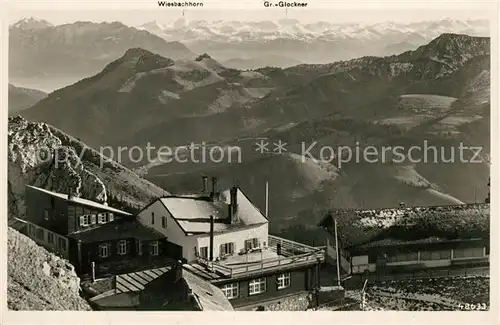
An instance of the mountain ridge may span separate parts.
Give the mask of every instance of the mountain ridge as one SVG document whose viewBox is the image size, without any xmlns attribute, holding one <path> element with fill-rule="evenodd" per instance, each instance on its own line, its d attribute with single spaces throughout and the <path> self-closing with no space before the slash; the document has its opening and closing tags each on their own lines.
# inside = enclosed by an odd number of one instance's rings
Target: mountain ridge
<svg viewBox="0 0 500 325">
<path fill-rule="evenodd" d="M 32 89 L 20 87 L 17 87 L 9 82 L 8 89 L 8 109 L 9 115 L 17 114 L 19 112 L 32 106 L 39 101 L 47 96 L 48 94 L 42 91 L 36 89 Z"/>
<path fill-rule="evenodd" d="M 44 26 L 44 28 L 24 28 L 20 25 L 14 24 L 9 29 L 9 75 L 10 81 L 24 86 L 38 89 L 57 88 L 61 86 L 58 80 L 70 80 L 76 81 L 99 72 L 109 62 L 118 58 L 129 48 L 139 47 L 173 58 L 192 58 L 194 54 L 186 46 L 179 42 L 169 42 L 146 31 L 141 31 L 118 22 L 107 23 L 77 22 L 70 24 Z M 35 84 L 27 84 L 40 82 L 41 86 L 44 79 L 45 85 L 39 87 Z M 56 82 L 52 88 L 46 83 Z M 79 62 L 75 66 L 74 62 Z M 90 42 L 93 46 L 89 47 Z"/>
</svg>

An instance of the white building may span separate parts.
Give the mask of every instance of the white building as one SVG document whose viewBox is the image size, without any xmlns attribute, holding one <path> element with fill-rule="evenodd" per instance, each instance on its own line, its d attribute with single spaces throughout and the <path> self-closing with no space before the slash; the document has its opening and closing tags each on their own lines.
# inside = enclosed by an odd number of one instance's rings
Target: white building
<svg viewBox="0 0 500 325">
<path fill-rule="evenodd" d="M 157 199 L 141 211 L 138 216 L 141 223 L 158 231 L 165 235 L 168 241 L 182 247 L 182 257 L 189 262 L 196 261 L 198 257 L 216 260 L 227 255 L 232 255 L 259 247 L 266 247 L 268 239 L 268 220 L 264 215 L 248 198 L 238 187 L 218 192 L 215 178 L 214 181 L 212 192 L 208 194 L 205 187 L 204 192 L 200 195 L 178 196 L 169 196 Z"/>
</svg>

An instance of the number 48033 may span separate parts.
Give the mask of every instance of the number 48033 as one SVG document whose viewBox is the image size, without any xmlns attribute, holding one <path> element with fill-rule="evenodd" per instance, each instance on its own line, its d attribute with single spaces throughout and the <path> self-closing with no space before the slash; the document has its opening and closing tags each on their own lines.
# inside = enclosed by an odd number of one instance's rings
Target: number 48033
<svg viewBox="0 0 500 325">
<path fill-rule="evenodd" d="M 485 303 L 462 303 L 458 305 L 458 306 L 460 310 L 475 311 L 479 311 L 486 310 L 488 309 L 488 305 Z"/>
</svg>

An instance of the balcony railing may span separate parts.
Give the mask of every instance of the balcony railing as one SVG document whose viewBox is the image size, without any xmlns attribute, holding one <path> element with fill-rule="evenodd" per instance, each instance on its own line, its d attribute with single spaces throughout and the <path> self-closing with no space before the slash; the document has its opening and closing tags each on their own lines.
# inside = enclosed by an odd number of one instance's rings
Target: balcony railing
<svg viewBox="0 0 500 325">
<path fill-rule="evenodd" d="M 277 243 L 281 245 L 280 253 L 277 257 L 271 258 L 261 259 L 257 261 L 250 261 L 234 265 L 225 265 L 223 261 L 209 261 L 200 257 L 198 259 L 198 263 L 205 266 L 210 271 L 219 273 L 226 277 L 231 277 L 273 268 L 280 268 L 280 267 L 305 265 L 317 263 L 322 263 L 325 259 L 325 247 L 314 247 L 270 235 L 268 238 L 268 246 L 261 248 L 263 253 L 267 250 L 278 253 Z"/>
</svg>

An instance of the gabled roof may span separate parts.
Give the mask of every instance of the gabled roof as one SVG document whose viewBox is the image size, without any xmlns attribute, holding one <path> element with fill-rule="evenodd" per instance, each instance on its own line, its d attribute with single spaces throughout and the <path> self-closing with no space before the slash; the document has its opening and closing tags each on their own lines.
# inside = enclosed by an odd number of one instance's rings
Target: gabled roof
<svg viewBox="0 0 500 325">
<path fill-rule="evenodd" d="M 189 288 L 190 288 L 197 299 L 197 301 L 200 306 L 202 311 L 233 311 L 233 307 L 221 289 L 208 282 L 184 269 L 182 273 L 183 274 L 183 278 Z"/>
<path fill-rule="evenodd" d="M 29 185 L 26 185 L 26 187 L 40 192 L 55 197 L 62 199 L 69 202 L 73 202 L 82 205 L 110 212 L 116 213 L 122 215 L 133 215 L 129 213 L 118 209 L 110 207 L 107 205 L 86 199 L 81 198 L 77 197 L 74 197 L 70 199 L 68 194 L 60 193 L 37 187 Z"/>
<path fill-rule="evenodd" d="M 190 272 L 182 264 L 178 263 L 171 266 L 169 271 L 165 272 L 152 281 L 144 285 L 141 301 L 142 309 L 147 310 L 165 310 L 206 311 L 233 311 L 233 307 L 221 289 Z"/>
<path fill-rule="evenodd" d="M 165 208 L 172 216 L 184 232 L 188 235 L 192 234 L 209 233 L 210 229 L 210 216 L 214 216 L 214 232 L 222 232 L 227 230 L 263 224 L 269 222 L 263 214 L 248 198 L 238 187 L 237 192 L 238 213 L 239 223 L 235 225 L 228 222 L 230 197 L 230 189 L 225 190 L 220 193 L 219 199 L 213 200 L 205 196 L 172 196 L 164 197 L 159 199 Z"/>
<path fill-rule="evenodd" d="M 457 239 L 488 238 L 490 231 L 490 204 L 463 204 L 461 205 L 431 206 L 409 207 L 363 210 L 346 209 L 333 210 L 321 220 L 318 226 L 325 228 L 329 233 L 334 234 L 334 220 L 337 220 L 338 237 L 342 247 L 347 248 L 389 238 L 406 241 L 411 241 L 433 237 L 446 240 Z"/>
</svg>

